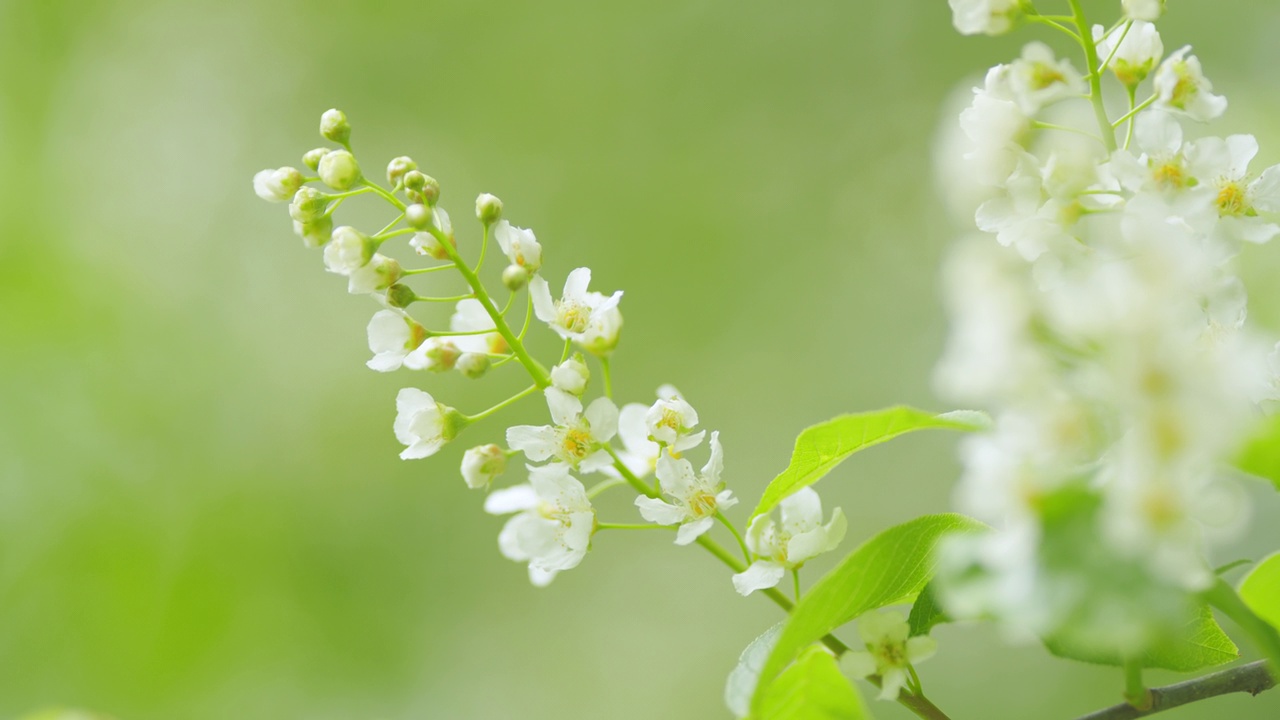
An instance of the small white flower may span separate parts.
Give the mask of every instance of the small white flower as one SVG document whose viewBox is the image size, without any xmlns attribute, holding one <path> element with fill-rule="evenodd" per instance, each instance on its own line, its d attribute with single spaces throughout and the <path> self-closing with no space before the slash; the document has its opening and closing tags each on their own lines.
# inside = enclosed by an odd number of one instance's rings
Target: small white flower
<svg viewBox="0 0 1280 720">
<path fill-rule="evenodd" d="M 424 370 L 432 372 L 445 372 L 454 368 L 462 353 L 458 346 L 453 342 L 454 337 L 429 337 L 414 350 L 406 355 L 402 360 L 404 367 L 413 370 Z"/>
<path fill-rule="evenodd" d="M 467 486 L 472 489 L 478 489 L 488 487 L 496 477 L 502 474 L 506 468 L 506 454 L 497 444 L 489 444 L 471 448 L 465 452 L 461 465 L 461 473 Z"/>
<path fill-rule="evenodd" d="M 597 357 L 606 357 L 616 348 L 623 320 L 619 307 L 615 305 L 595 315 L 590 322 L 580 342 L 581 346 Z M 605 301 L 604 295 L 594 292 L 589 294 L 598 302 Z"/>
<path fill-rule="evenodd" d="M 537 317 L 548 324 L 560 337 L 582 344 L 588 331 L 603 320 L 605 315 L 616 308 L 622 296 L 622 291 L 616 291 L 612 296 L 606 297 L 599 293 L 587 291 L 592 272 L 587 268 L 577 268 L 568 275 L 560 301 L 552 300 L 547 282 L 540 276 L 533 277 L 528 284 Z"/>
<path fill-rule="evenodd" d="M 371 294 L 388 288 L 399 280 L 402 275 L 402 269 L 399 263 L 395 260 L 375 252 L 369 262 L 363 266 L 351 272 L 348 276 L 348 293 L 353 294 Z"/>
<path fill-rule="evenodd" d="M 489 193 L 482 193 L 477 197 L 476 204 L 476 212 L 477 218 L 483 223 L 487 225 L 492 223 L 501 217 L 503 206 L 502 201 L 497 197 Z"/>
<path fill-rule="evenodd" d="M 541 266 L 542 260 L 542 250 L 532 230 L 512 226 L 507 220 L 499 220 L 494 227 L 494 236 L 501 249 L 513 265 L 521 266 L 530 274 L 536 273 Z"/>
<path fill-rule="evenodd" d="M 1116 178 L 1124 188 L 1134 192 L 1145 190 L 1172 191 L 1185 189 L 1197 183 L 1187 163 L 1181 126 L 1169 113 L 1157 110 L 1141 112 L 1135 119 L 1134 138 L 1136 146 L 1143 153 L 1136 158 L 1126 150 L 1119 150 L 1113 155 L 1109 167 Z"/>
<path fill-rule="evenodd" d="M 542 426 L 516 426 L 508 429 L 506 435 L 507 443 L 512 449 L 522 451 L 531 461 L 540 462 L 552 457 L 582 472 L 595 472 L 611 466 L 612 456 L 602 447 L 618 433 L 618 410 L 611 400 L 604 397 L 598 398 L 587 407 L 584 415 L 581 400 L 555 387 L 548 387 L 544 392 L 554 425 Z"/>
<path fill-rule="evenodd" d="M 1135 20 L 1154 22 L 1161 16 L 1165 5 L 1165 0 L 1120 0 L 1125 17 Z"/>
<path fill-rule="evenodd" d="M 650 407 L 639 403 L 630 403 L 621 409 L 619 417 L 619 430 L 618 435 L 624 447 L 619 453 L 619 457 L 624 465 L 634 474 L 642 478 L 654 472 L 658 458 L 662 453 L 661 446 L 650 438 L 645 419 Z"/>
<path fill-rule="evenodd" d="M 405 388 L 400 390 L 397 396 L 397 415 L 393 428 L 398 441 L 407 446 L 400 454 L 401 459 L 419 459 L 428 457 L 436 453 L 447 441 L 449 433 L 448 415 L 450 410 L 436 402 L 429 393 L 413 388 Z"/>
<path fill-rule="evenodd" d="M 724 489 L 721 477 L 723 469 L 723 454 L 717 432 L 713 432 L 710 439 L 711 453 L 709 461 L 702 469 L 701 474 L 696 474 L 688 460 L 673 458 L 664 452 L 657 460 L 656 470 L 663 494 L 672 499 L 671 504 L 655 498 L 637 497 L 635 503 L 643 517 L 648 521 L 662 525 L 680 524 L 675 541 L 676 545 L 687 545 L 710 529 L 719 510 L 733 506 L 738 502 L 730 490 Z"/>
<path fill-rule="evenodd" d="M 348 276 L 367 265 L 375 254 L 376 246 L 371 239 L 350 226 L 341 226 L 333 230 L 331 241 L 325 247 L 323 256 L 327 272 Z"/>
<path fill-rule="evenodd" d="M 976 181 L 985 186 L 1001 187 L 1018 164 L 1018 160 L 1024 152 L 1022 144 L 1031 127 L 1031 119 L 1014 100 L 1008 74 L 1009 66 L 996 66 L 986 74 L 983 87 L 974 89 L 974 100 L 960 115 L 960 127 L 969 142 L 964 157 Z"/>
<path fill-rule="evenodd" d="M 928 636 L 909 637 L 909 626 L 900 613 L 892 611 L 876 611 L 862 616 L 858 621 L 858 631 L 867 651 L 852 651 L 846 655 L 844 661 L 851 674 L 857 677 L 879 675 L 882 681 L 879 699 L 894 701 L 908 681 L 908 667 L 934 656 L 937 648 L 936 640 Z"/>
<path fill-rule="evenodd" d="M 1156 72 L 1153 83 L 1159 106 L 1184 113 L 1195 121 L 1206 122 L 1222 115 L 1228 105 L 1224 96 L 1212 94 L 1212 84 L 1204 75 L 1198 58 L 1193 55 L 1189 56 L 1190 46 L 1185 46 L 1174 53 L 1160 65 Z"/>
<path fill-rule="evenodd" d="M 659 400 L 650 407 L 645 416 L 645 420 L 649 436 L 655 441 L 668 447 L 670 451 L 677 454 L 693 448 L 700 444 L 706 431 L 693 432 L 699 421 L 697 412 L 680 394 L 672 385 L 664 385 L 658 389 Z"/>
<path fill-rule="evenodd" d="M 1265 243 L 1280 233 L 1280 227 L 1257 216 L 1259 211 L 1270 213 L 1280 212 L 1280 166 L 1272 166 L 1263 171 L 1256 179 L 1249 181 L 1248 166 L 1259 150 L 1257 142 L 1252 135 L 1233 135 L 1225 139 L 1210 137 L 1197 140 L 1188 152 L 1188 163 L 1202 183 L 1216 192 L 1214 203 L 1220 217 L 1219 229 L 1227 238 L 1258 243 Z"/>
<path fill-rule="evenodd" d="M 569 394 L 580 397 L 584 393 L 590 378 L 590 371 L 580 355 L 576 355 L 551 368 L 550 376 L 553 386 Z"/>
<path fill-rule="evenodd" d="M 429 232 L 420 232 L 414 234 L 409 244 L 418 254 L 432 257 L 438 260 L 449 260 L 449 254 L 433 234 Z M 450 240 L 456 246 L 451 221 L 448 214 L 443 208 L 433 207 L 431 211 L 431 224 Z"/>
<path fill-rule="evenodd" d="M 948 0 L 953 13 L 953 24 L 960 33 L 966 35 L 984 34 L 996 35 L 1008 32 L 1021 14 L 1021 0 Z"/>
<path fill-rule="evenodd" d="M 518 513 L 506 523 L 499 536 L 499 549 L 505 557 L 518 562 L 528 562 L 530 580 L 536 586 L 543 587 L 550 583 L 558 572 L 576 567 L 586 554 L 595 525 L 595 514 L 582 484 L 570 474 L 567 465 L 557 463 L 530 469 L 530 483 L 496 491 L 486 497 L 485 512 L 497 515 Z"/>
<path fill-rule="evenodd" d="M 274 170 L 270 169 L 263 170 L 255 174 L 253 181 L 255 193 L 264 200 L 277 203 L 290 202 L 303 183 L 303 174 L 298 170 L 291 167 L 282 167 Z"/>
<path fill-rule="evenodd" d="M 848 526 L 841 508 L 836 508 L 827 524 L 823 526 L 821 502 L 815 490 L 805 487 L 781 501 L 781 523 L 775 522 L 770 514 L 755 517 L 748 529 L 745 540 L 752 553 L 761 559 L 755 561 L 742 573 L 734 575 L 732 579 L 735 589 L 744 596 L 754 591 L 777 586 L 787 570 L 797 568 L 810 559 L 836 548 L 844 536 Z"/>
<path fill-rule="evenodd" d="M 510 350 L 506 340 L 496 330 L 496 326 L 481 302 L 472 297 L 458 302 L 450 321 L 450 329 L 454 332 L 472 332 L 493 331 L 483 334 L 453 336 L 453 341 L 462 352 L 469 353 L 501 355 L 508 354 Z"/>
<path fill-rule="evenodd" d="M 1132 87 L 1144 80 L 1163 55 L 1163 45 L 1159 34 L 1153 24 L 1136 19 L 1127 32 L 1122 28 L 1114 29 L 1109 35 L 1101 25 L 1093 26 L 1092 31 L 1095 42 L 1099 61 L 1106 61 L 1108 57 L 1112 58 L 1108 66 L 1122 84 Z"/>
<path fill-rule="evenodd" d="M 394 310 L 382 310 L 374 314 L 367 327 L 368 345 L 374 357 L 367 362 L 367 367 L 380 372 L 389 372 L 400 368 L 408 354 L 420 346 L 425 338 L 425 329 L 411 318 L 402 312 Z"/>
<path fill-rule="evenodd" d="M 1032 42 L 1024 46 L 1020 59 L 1013 62 L 1009 67 L 1009 83 L 1016 102 L 1026 115 L 1034 115 L 1047 105 L 1085 92 L 1085 85 L 1082 77 L 1066 59 L 1058 60 L 1048 46 L 1039 42 Z"/>
</svg>

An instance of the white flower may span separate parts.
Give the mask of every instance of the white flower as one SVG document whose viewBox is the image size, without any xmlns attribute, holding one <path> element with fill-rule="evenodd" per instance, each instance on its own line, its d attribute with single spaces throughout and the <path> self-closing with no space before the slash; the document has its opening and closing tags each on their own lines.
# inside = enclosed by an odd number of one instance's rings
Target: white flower
<svg viewBox="0 0 1280 720">
<path fill-rule="evenodd" d="M 352 154 L 345 150 L 335 150 L 324 155 L 318 165 L 318 174 L 324 183 L 335 190 L 344 191 L 354 186 L 361 177 L 361 172 L 356 160 Z"/>
<path fill-rule="evenodd" d="M 665 452 L 658 458 L 656 470 L 663 494 L 672 499 L 671 504 L 656 498 L 637 497 L 635 503 L 643 517 L 648 521 L 662 525 L 680 524 L 675 542 L 679 545 L 687 545 L 710 529 L 719 510 L 733 506 L 738 502 L 730 490 L 724 489 L 721 477 L 723 469 L 723 453 L 717 433 L 713 432 L 710 439 L 711 455 L 709 461 L 697 475 L 687 459 L 675 459 Z"/>
<path fill-rule="evenodd" d="M 603 397 L 596 399 L 586 409 L 584 414 L 581 400 L 555 387 L 548 387 L 544 392 L 554 425 L 544 426 L 516 426 L 508 429 L 506 435 L 507 443 L 512 449 L 522 451 L 531 461 L 540 462 L 552 457 L 582 472 L 594 472 L 609 467 L 613 461 L 610 455 L 603 447 L 617 434 L 619 412 L 612 401 Z"/>
<path fill-rule="evenodd" d="M 1168 113 L 1156 109 L 1139 113 L 1135 119 L 1134 138 L 1135 144 L 1143 153 L 1136 158 L 1126 150 L 1117 150 L 1113 156 L 1109 167 L 1125 189 L 1135 192 L 1143 190 L 1171 191 L 1184 189 L 1195 184 L 1196 179 L 1192 175 L 1186 159 L 1181 125 Z"/>
<path fill-rule="evenodd" d="M 1280 233 L 1280 228 L 1257 216 L 1258 211 L 1273 213 L 1280 212 L 1280 165 L 1265 169 L 1254 181 L 1248 181 L 1248 165 L 1258 152 L 1257 140 L 1251 135 L 1232 135 L 1225 139 L 1210 137 L 1198 140 L 1188 152 L 1188 161 L 1199 180 L 1216 192 L 1214 203 L 1220 216 L 1220 229 L 1227 238 L 1263 243 Z"/>
<path fill-rule="evenodd" d="M 567 465 L 557 463 L 549 465 L 529 468 L 530 483 L 496 491 L 486 497 L 485 512 L 497 515 L 518 513 L 506 523 L 499 536 L 499 549 L 505 557 L 518 562 L 528 562 L 530 580 L 536 586 L 543 587 L 550 583 L 558 572 L 576 567 L 586 554 L 595 525 L 595 513 L 580 482 L 570 475 Z"/>
<path fill-rule="evenodd" d="M 341 226 L 333 230 L 331 241 L 325 247 L 323 256 L 327 272 L 348 276 L 367 265 L 375 254 L 376 245 L 366 236 L 350 226 Z"/>
<path fill-rule="evenodd" d="M 584 393 L 590 378 L 590 373 L 580 354 L 576 355 L 551 368 L 550 376 L 553 386 L 569 394 L 580 397 Z"/>
<path fill-rule="evenodd" d="M 425 370 L 433 372 L 445 372 L 454 368 L 462 353 L 460 349 L 454 342 L 454 338 L 450 336 L 440 337 L 427 337 L 415 350 L 406 355 L 402 361 L 404 367 L 413 370 Z"/>
<path fill-rule="evenodd" d="M 371 294 L 388 288 L 399 280 L 402 275 L 402 269 L 399 263 L 395 260 L 375 252 L 369 262 L 362 267 L 352 271 L 348 276 L 348 293 L 353 294 Z"/>
<path fill-rule="evenodd" d="M 449 254 L 433 234 L 429 232 L 415 233 L 409 244 L 418 254 L 432 257 L 438 260 L 449 260 Z M 448 214 L 443 208 L 433 207 L 431 211 L 431 224 L 450 240 L 452 244 L 456 247 L 451 221 Z"/>
<path fill-rule="evenodd" d="M 536 273 L 541 266 L 542 260 L 542 250 L 532 230 L 512 226 L 507 220 L 500 220 L 494 227 L 494 236 L 501 249 L 513 265 L 520 266 L 531 274 Z"/>
<path fill-rule="evenodd" d="M 291 201 L 297 191 L 303 185 L 303 174 L 298 170 L 291 167 L 282 167 L 274 170 L 270 169 L 263 170 L 255 174 L 253 181 L 255 193 L 261 198 L 270 202 L 281 203 Z"/>
<path fill-rule="evenodd" d="M 471 448 L 465 452 L 461 465 L 461 473 L 468 488 L 477 489 L 488 487 L 494 479 L 505 471 L 506 465 L 506 454 L 497 444 L 489 444 Z"/>
<path fill-rule="evenodd" d="M 1174 53 L 1160 65 L 1156 72 L 1153 83 L 1159 106 L 1184 113 L 1189 117 L 1200 122 L 1206 122 L 1222 115 L 1228 104 L 1224 97 L 1212 93 L 1212 84 L 1204 75 L 1198 58 L 1193 55 L 1189 56 L 1190 46 L 1185 46 Z"/>
<path fill-rule="evenodd" d="M 1163 54 L 1163 45 L 1159 34 L 1153 24 L 1136 19 L 1127 32 L 1122 28 L 1115 28 L 1109 35 L 1101 25 L 1093 26 L 1092 31 L 1096 46 L 1099 61 L 1106 61 L 1108 57 L 1112 58 L 1108 66 L 1122 84 L 1130 87 L 1135 86 L 1147 77 Z"/>
<path fill-rule="evenodd" d="M 1162 14 L 1165 4 L 1165 0 L 1121 0 L 1122 8 L 1125 16 L 1130 19 L 1151 22 L 1155 22 Z"/>
<path fill-rule="evenodd" d="M 419 324 L 402 312 L 394 310 L 382 310 L 374 314 L 367 327 L 368 345 L 374 357 L 367 362 L 367 367 L 380 372 L 388 372 L 398 369 L 402 365 L 406 355 L 421 345 L 425 337 L 425 329 Z"/>
<path fill-rule="evenodd" d="M 970 35 L 981 34 L 998 35 L 1009 31 L 1021 12 L 1021 0 L 948 0 L 953 13 L 953 24 L 961 34 Z"/>
<path fill-rule="evenodd" d="M 756 517 L 749 527 L 745 538 L 748 548 L 759 558 L 742 573 L 734 575 L 732 579 L 735 589 L 744 596 L 754 591 L 777 586 L 787 570 L 797 568 L 810 559 L 835 548 L 844 537 L 847 527 L 844 515 L 840 508 L 836 508 L 827 524 L 823 526 L 821 502 L 815 490 L 805 487 L 781 501 L 781 523 L 776 522 L 769 514 Z"/>
<path fill-rule="evenodd" d="M 960 127 L 969 141 L 969 147 L 964 156 L 976 181 L 984 186 L 1001 187 L 1017 165 L 1019 159 L 1024 152 L 1021 142 L 1030 130 L 1031 119 L 1014 100 L 1008 76 L 1008 66 L 997 66 L 988 72 L 982 88 L 975 88 L 972 104 L 960 114 Z"/>
<path fill-rule="evenodd" d="M 616 347 L 623 321 L 620 311 L 616 304 L 594 315 L 580 341 L 580 345 L 597 357 L 607 357 Z M 605 301 L 605 297 L 599 293 L 590 293 L 598 301 Z"/>
<path fill-rule="evenodd" d="M 413 388 L 404 388 L 399 391 L 396 401 L 397 413 L 393 428 L 398 441 L 407 446 L 400 454 L 401 459 L 421 459 L 435 454 L 452 436 L 450 416 L 454 411 L 439 404 L 426 392 Z"/>
<path fill-rule="evenodd" d="M 1034 260 L 1055 245 L 1071 241 L 1064 229 L 1064 206 L 1059 202 L 1045 199 L 1041 177 L 1041 171 L 1034 157 L 1024 153 L 1018 167 L 1005 183 L 1006 193 L 981 205 L 975 213 L 975 222 L 981 230 L 996 234 L 999 244 L 1014 247 L 1026 260 Z"/>
<path fill-rule="evenodd" d="M 1008 81 L 1015 100 L 1026 115 L 1034 115 L 1044 107 L 1058 101 L 1084 93 L 1085 85 L 1082 77 L 1067 60 L 1057 60 L 1049 46 L 1039 42 L 1032 42 L 1024 46 L 1020 59 L 1015 61 L 1009 66 Z"/>
<path fill-rule="evenodd" d="M 892 701 L 897 699 L 900 691 L 908 683 L 908 667 L 932 657 L 936 653 L 937 642 L 929 636 L 908 637 L 910 631 L 909 626 L 900 613 L 892 611 L 874 611 L 860 617 L 858 621 L 858 631 L 867 651 L 850 651 L 843 660 L 854 677 L 880 676 L 882 683 L 879 699 Z"/>
<path fill-rule="evenodd" d="M 672 385 L 664 385 L 658 389 L 659 400 L 650 407 L 645 416 L 645 421 L 649 436 L 656 442 L 666 445 L 670 451 L 677 454 L 700 445 L 706 431 L 692 432 L 699 422 L 698 413 L 680 394 Z"/>
<path fill-rule="evenodd" d="M 650 407 L 639 403 L 630 403 L 621 409 L 619 417 L 619 430 L 618 435 L 624 447 L 619 453 L 619 457 L 624 465 L 635 475 L 642 478 L 654 472 L 658 458 L 662 453 L 661 446 L 650 438 L 645 418 L 649 411 Z"/>
<path fill-rule="evenodd" d="M 608 297 L 596 292 L 587 292 L 592 272 L 587 268 L 578 268 L 570 273 L 566 281 L 561 299 L 557 301 L 552 300 L 547 282 L 539 275 L 528 282 L 537 317 L 548 324 L 561 337 L 582 344 L 589 330 L 605 320 L 604 316 L 617 307 L 622 295 L 621 290 Z"/>
<path fill-rule="evenodd" d="M 472 353 L 500 355 L 508 354 L 510 350 L 506 340 L 496 330 L 495 324 L 481 302 L 472 297 L 458 302 L 450 321 L 450 331 L 457 332 L 479 333 L 485 331 L 493 331 L 483 334 L 452 336 L 454 343 L 463 353 Z"/>
</svg>

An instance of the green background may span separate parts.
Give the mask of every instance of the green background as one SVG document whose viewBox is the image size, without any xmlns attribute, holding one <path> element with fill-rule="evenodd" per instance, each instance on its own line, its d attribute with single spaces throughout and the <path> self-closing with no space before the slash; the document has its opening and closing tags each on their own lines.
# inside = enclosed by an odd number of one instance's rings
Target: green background
<svg viewBox="0 0 1280 720">
<path fill-rule="evenodd" d="M 500 520 L 485 515 L 456 472 L 463 448 L 500 438 L 505 423 L 545 421 L 537 400 L 477 427 L 435 459 L 402 463 L 391 429 L 396 389 L 412 382 L 471 412 L 523 387 L 515 365 L 478 382 L 367 371 L 364 326 L 376 305 L 351 295 L 291 233 L 284 208 L 259 202 L 249 180 L 260 167 L 299 163 L 324 109 L 341 106 L 353 121 L 356 151 L 375 178 L 392 155 L 409 154 L 441 182 L 465 251 L 474 251 L 473 196 L 484 190 L 502 196 L 510 219 L 539 233 L 553 286 L 576 265 L 591 266 L 598 290 L 625 289 L 626 328 L 615 362 L 617 396 L 647 403 L 659 382 L 677 383 L 725 442 L 728 481 L 744 500 L 738 521 L 785 462 L 798 429 L 838 413 L 904 402 L 940 408 L 929 388 L 946 329 L 935 280 L 954 228 L 937 200 L 930 156 L 947 97 L 1042 30 L 994 40 L 955 35 L 945 2 L 415 2 L 52 2 L 0 1 L 0 552 L 0 717 L 65 703 L 127 719 L 722 718 L 721 687 L 741 648 L 780 616 L 763 598 L 738 598 L 724 569 L 703 553 L 645 533 L 601 534 L 583 565 L 540 591 L 495 550 Z M 960 719 L 1071 717 L 1118 699 L 1119 672 L 1056 661 L 1035 644 L 1006 644 L 990 626 L 940 628 L 941 655 L 921 667 L 928 693 Z M 1280 162 L 1279 7 L 1264 0 L 1176 1 L 1161 27 L 1169 50 L 1191 41 L 1233 106 L 1219 130 L 1257 132 L 1264 162 Z M 850 516 L 849 547 L 888 525 L 950 506 L 955 437 L 909 437 L 856 459 L 825 481 L 824 499 Z M 1250 248 L 1243 258 L 1259 324 L 1280 328 L 1280 247 Z M 1277 544 L 1278 499 L 1255 488 L 1253 529 L 1216 560 L 1257 557 Z M 1280 694 L 1222 699 L 1168 718 L 1276 718 Z M 371 200 L 345 217 L 372 231 L 388 218 Z M 601 504 L 603 519 L 630 522 L 635 514 L 622 496 Z M 900 707 L 875 703 L 879 718 L 906 718 Z M 1088 4 L 1111 20 L 1118 2 Z M 542 357 L 556 352 L 543 332 Z"/>
</svg>

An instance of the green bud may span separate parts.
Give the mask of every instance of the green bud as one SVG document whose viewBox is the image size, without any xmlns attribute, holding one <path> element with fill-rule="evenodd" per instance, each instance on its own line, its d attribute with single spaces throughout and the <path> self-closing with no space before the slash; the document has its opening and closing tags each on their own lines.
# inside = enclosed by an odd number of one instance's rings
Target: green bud
<svg viewBox="0 0 1280 720">
<path fill-rule="evenodd" d="M 494 195 L 487 193 L 483 193 L 477 197 L 476 204 L 476 214 L 478 219 L 487 226 L 497 221 L 501 216 L 503 208 L 502 201 Z"/>
<path fill-rule="evenodd" d="M 409 171 L 405 172 L 403 177 L 405 190 L 412 192 L 421 192 L 425 185 L 427 177 L 424 173 L 418 171 L 412 167 Z"/>
<path fill-rule="evenodd" d="M 325 138 L 333 142 L 345 145 L 350 137 L 351 127 L 344 113 L 336 109 L 331 109 L 322 114 L 320 126 L 320 134 Z"/>
<path fill-rule="evenodd" d="M 386 301 L 389 306 L 396 308 L 406 308 L 417 300 L 417 294 L 413 289 L 406 285 L 401 283 L 396 283 L 387 289 Z"/>
<path fill-rule="evenodd" d="M 523 266 L 512 264 L 505 269 L 502 274 L 502 282 L 510 291 L 515 292 L 523 288 L 527 283 L 529 279 L 529 272 Z"/>
<path fill-rule="evenodd" d="M 318 167 L 319 176 L 325 184 L 338 191 L 344 191 L 352 188 L 361 177 L 360 170 L 355 158 L 350 152 L 343 150 L 336 150 L 326 154 L 321 160 Z"/>
<path fill-rule="evenodd" d="M 302 159 L 304 164 L 313 171 L 316 171 L 322 158 L 332 150 L 330 148 L 320 147 L 309 151 L 305 153 Z"/>
<path fill-rule="evenodd" d="M 405 211 L 405 221 L 410 227 L 421 230 L 426 228 L 431 224 L 432 218 L 432 213 L 431 209 L 420 203 L 415 203 L 407 207 Z"/>
<path fill-rule="evenodd" d="M 451 441 L 456 438 L 459 433 L 468 426 L 471 422 L 467 417 L 454 408 L 445 405 L 441 403 L 437 403 L 443 422 L 442 438 L 447 441 Z"/>
<path fill-rule="evenodd" d="M 477 379 L 483 376 L 488 370 L 490 366 L 490 359 L 487 355 L 480 353 L 464 353 L 458 360 L 456 364 L 458 371 L 468 378 Z"/>
<path fill-rule="evenodd" d="M 326 244 L 332 238 L 333 222 L 331 216 L 321 215 L 318 219 L 305 223 L 294 220 L 293 225 L 294 232 L 301 238 L 307 247 L 318 248 Z"/>
<path fill-rule="evenodd" d="M 305 224 L 314 222 L 324 215 L 328 207 L 328 200 L 324 193 L 310 186 L 303 186 L 295 194 L 289 208 L 290 216 L 297 222 Z"/>
<path fill-rule="evenodd" d="M 405 188 L 409 196 L 413 201 L 425 204 L 433 207 L 439 199 L 440 191 L 439 183 L 433 178 L 418 171 L 414 170 L 405 174 L 404 180 Z"/>
<path fill-rule="evenodd" d="M 409 171 L 416 170 L 417 164 L 409 157 L 403 156 L 395 158 L 388 163 L 387 170 L 387 176 L 388 184 L 393 187 L 397 186 Z"/>
</svg>

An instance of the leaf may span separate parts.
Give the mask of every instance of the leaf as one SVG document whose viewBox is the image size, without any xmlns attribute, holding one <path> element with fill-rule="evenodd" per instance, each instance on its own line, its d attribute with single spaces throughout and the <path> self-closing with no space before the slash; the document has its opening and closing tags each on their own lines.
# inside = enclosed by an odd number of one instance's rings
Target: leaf
<svg viewBox="0 0 1280 720">
<path fill-rule="evenodd" d="M 779 636 L 777 643 L 761 671 L 753 703 L 757 709 L 769 685 L 800 651 L 836 628 L 871 610 L 912 600 L 925 586 L 935 572 L 934 551 L 942 537 L 951 533 L 980 531 L 987 526 L 956 513 L 924 516 L 886 530 L 869 540 L 851 553 L 836 567 L 814 585 L 795 608 Z"/>
<path fill-rule="evenodd" d="M 1246 605 L 1258 616 L 1274 627 L 1280 630 L 1280 553 L 1276 553 L 1263 560 L 1245 577 L 1240 586 L 1239 595 Z"/>
<path fill-rule="evenodd" d="M 760 671 L 773 648 L 784 624 L 779 622 L 767 630 L 749 644 L 741 653 L 737 665 L 727 678 L 725 690 L 725 703 L 735 717 L 742 718 L 750 714 L 751 699 L 755 691 Z"/>
<path fill-rule="evenodd" d="M 1278 491 L 1280 488 L 1280 414 L 1266 419 L 1260 424 L 1257 432 L 1245 445 L 1237 457 L 1235 465 L 1242 471 L 1271 481 Z"/>
<path fill-rule="evenodd" d="M 1176 636 L 1167 638 L 1153 646 L 1142 658 L 1142 667 L 1189 672 L 1234 661 L 1239 657 L 1239 650 L 1217 623 L 1207 603 L 1202 603 L 1197 608 L 1195 617 L 1189 621 L 1183 631 Z M 1045 644 L 1052 654 L 1063 658 L 1104 665 L 1123 666 L 1123 659 L 1114 651 L 1101 651 L 1086 644 L 1078 644 L 1065 637 L 1046 638 Z"/>
<path fill-rule="evenodd" d="M 936 625 L 952 621 L 950 617 L 943 611 L 937 603 L 934 588 L 934 583 L 930 582 L 920 593 L 912 607 L 908 619 L 911 637 L 928 635 Z"/>
<path fill-rule="evenodd" d="M 939 415 L 904 406 L 897 406 L 879 411 L 845 415 L 805 429 L 797 438 L 789 466 L 770 483 L 753 513 L 752 518 L 768 512 L 782 500 L 797 491 L 818 481 L 851 454 L 912 431 L 932 428 L 971 431 L 984 429 L 990 423 L 984 414 L 971 411 L 960 411 Z"/>
<path fill-rule="evenodd" d="M 833 655 L 821 646 L 812 646 L 801 655 L 799 659 L 771 684 L 761 699 L 759 712 L 752 717 L 757 720 L 871 720 L 854 685 L 840 671 Z"/>
</svg>

